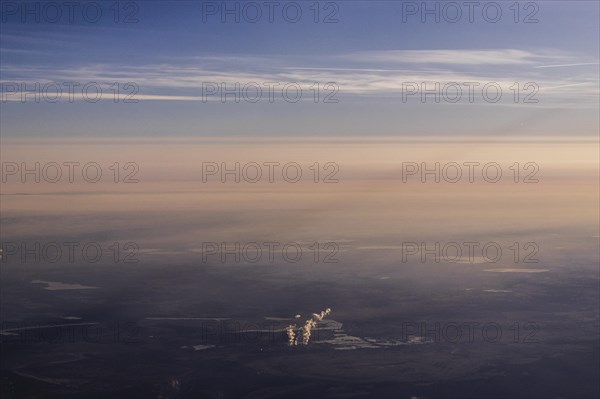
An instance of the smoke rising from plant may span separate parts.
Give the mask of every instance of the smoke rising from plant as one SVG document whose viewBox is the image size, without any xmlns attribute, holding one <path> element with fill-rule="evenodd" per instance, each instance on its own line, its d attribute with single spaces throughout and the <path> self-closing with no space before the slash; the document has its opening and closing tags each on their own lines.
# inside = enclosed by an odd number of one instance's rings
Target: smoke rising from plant
<svg viewBox="0 0 600 399">
<path fill-rule="evenodd" d="M 328 308 L 323 311 L 319 313 L 313 313 L 310 319 L 306 320 L 305 324 L 299 330 L 295 324 L 292 324 L 286 327 L 286 331 L 288 338 L 288 346 L 296 346 L 300 343 L 303 345 L 308 345 L 312 333 L 312 329 L 316 327 L 318 323 L 331 313 L 331 309 Z"/>
</svg>

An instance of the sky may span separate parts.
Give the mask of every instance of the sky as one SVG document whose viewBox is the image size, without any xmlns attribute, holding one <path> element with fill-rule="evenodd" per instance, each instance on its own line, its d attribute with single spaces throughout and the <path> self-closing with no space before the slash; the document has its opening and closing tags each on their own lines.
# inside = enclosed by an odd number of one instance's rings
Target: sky
<svg viewBox="0 0 600 399">
<path fill-rule="evenodd" d="M 599 3 L 595 1 L 475 2 L 471 10 L 462 2 L 347 1 L 322 2 L 203 2 L 187 1 L 79 2 L 74 10 L 59 2 L 7 2 L 2 3 L 0 52 L 1 56 L 2 110 L 2 137 L 261 136 L 348 136 L 483 135 L 519 136 L 528 135 L 597 136 L 598 130 L 599 64 Z M 81 93 L 83 86 L 102 89 L 102 97 L 95 103 Z M 38 91 L 39 103 L 34 95 L 21 96 L 27 90 Z M 53 97 L 58 84 L 63 93 Z M 68 84 L 75 84 L 70 98 Z"/>
</svg>

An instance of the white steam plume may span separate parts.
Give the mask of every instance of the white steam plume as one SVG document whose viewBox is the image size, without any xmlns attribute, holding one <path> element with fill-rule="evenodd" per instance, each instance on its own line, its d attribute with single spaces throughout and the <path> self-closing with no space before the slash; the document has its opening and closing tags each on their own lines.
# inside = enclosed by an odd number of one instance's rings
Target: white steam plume
<svg viewBox="0 0 600 399">
<path fill-rule="evenodd" d="M 295 325 L 289 325 L 286 329 L 287 334 L 288 338 L 288 345 L 291 346 L 296 346 L 297 344 L 297 338 L 295 330 L 297 325 L 293 324 Z"/>
<path fill-rule="evenodd" d="M 311 334 L 312 329 L 316 327 L 319 321 L 321 321 L 327 316 L 331 313 L 331 309 L 328 308 L 323 311 L 319 313 L 313 313 L 312 317 L 305 322 L 304 326 L 297 330 L 296 329 L 296 325 L 289 325 L 286 330 L 288 337 L 288 343 L 290 346 L 294 346 L 298 345 L 298 339 L 300 335 L 302 338 L 302 345 L 308 345 L 310 340 Z"/>
</svg>

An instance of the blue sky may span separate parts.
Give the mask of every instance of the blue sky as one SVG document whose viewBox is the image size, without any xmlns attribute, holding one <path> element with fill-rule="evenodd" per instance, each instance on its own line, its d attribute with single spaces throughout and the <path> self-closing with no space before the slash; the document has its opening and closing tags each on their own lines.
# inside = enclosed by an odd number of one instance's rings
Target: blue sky
<svg viewBox="0 0 600 399">
<path fill-rule="evenodd" d="M 4 92 L 10 83 L 59 82 L 96 82 L 105 89 L 115 81 L 121 86 L 131 81 L 139 87 L 138 103 L 113 103 L 110 96 L 94 104 L 81 100 L 50 102 L 19 101 L 18 93 L 10 94 L 2 104 L 2 136 L 6 136 L 221 135 L 461 135 L 484 134 L 514 135 L 533 134 L 596 135 L 598 130 L 599 3 L 595 1 L 553 1 L 519 2 L 518 23 L 514 23 L 514 1 L 480 2 L 474 10 L 473 22 L 468 22 L 467 8 L 461 5 L 462 17 L 455 23 L 446 21 L 442 12 L 438 24 L 430 14 L 422 23 L 420 10 L 408 15 L 414 5 L 420 8 L 421 2 L 381 1 L 351 1 L 319 2 L 319 23 L 314 23 L 315 2 L 295 1 L 304 14 L 296 24 L 286 21 L 280 9 L 289 2 L 280 1 L 271 24 L 263 1 L 257 2 L 264 14 L 257 23 L 245 22 L 242 12 L 238 24 L 230 14 L 224 24 L 219 13 L 203 16 L 203 7 L 223 7 L 224 2 L 162 1 L 121 2 L 118 24 L 114 22 L 113 1 L 99 1 L 102 17 L 96 22 L 86 21 L 77 9 L 71 24 L 64 8 L 59 23 L 49 23 L 40 12 L 39 24 L 31 13 L 22 20 L 23 2 L 3 2 L 1 32 L 1 76 Z M 297 84 L 303 89 L 301 101 L 290 103 L 277 96 L 269 103 L 265 91 L 258 102 L 236 101 L 231 96 L 220 102 L 220 94 L 202 96 L 207 83 L 245 86 L 253 81 L 265 89 L 264 83 Z M 502 99 L 496 103 L 485 102 L 478 94 L 469 102 L 465 91 L 456 103 L 427 97 L 423 104 L 420 92 L 403 98 L 402 93 L 425 81 L 430 88 L 456 82 L 477 82 L 480 87 L 491 82 L 502 88 Z M 481 9 L 488 3 L 499 6 L 503 14 L 495 24 L 485 20 Z M 526 83 L 536 84 L 535 103 L 523 103 Z M 318 104 L 311 88 L 316 82 L 321 90 Z M 124 23 L 123 18 L 132 11 L 137 23 Z M 519 83 L 520 101 L 514 102 L 514 83 Z M 332 13 L 336 23 L 322 23 L 325 16 Z M 323 103 L 324 96 L 330 93 L 337 103 Z M 537 23 L 522 22 L 529 14 Z M 440 11 L 446 2 L 437 2 Z M 246 2 L 237 2 L 241 10 Z"/>
</svg>

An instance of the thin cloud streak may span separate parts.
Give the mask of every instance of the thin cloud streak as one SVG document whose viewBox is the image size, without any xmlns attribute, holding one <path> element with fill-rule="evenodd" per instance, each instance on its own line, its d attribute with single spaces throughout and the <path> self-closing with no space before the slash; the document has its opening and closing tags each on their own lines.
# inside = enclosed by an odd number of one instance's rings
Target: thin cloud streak
<svg viewBox="0 0 600 399">
<path fill-rule="evenodd" d="M 574 63 L 572 64 L 567 64 L 553 65 L 549 65 L 537 66 L 534 68 L 555 68 L 564 67 L 581 66 L 600 65 L 600 63 Z"/>
</svg>

